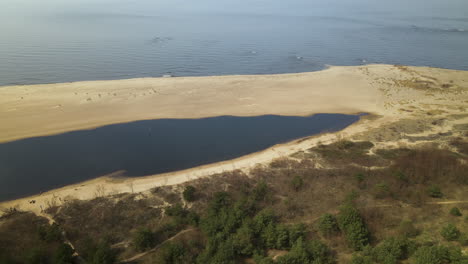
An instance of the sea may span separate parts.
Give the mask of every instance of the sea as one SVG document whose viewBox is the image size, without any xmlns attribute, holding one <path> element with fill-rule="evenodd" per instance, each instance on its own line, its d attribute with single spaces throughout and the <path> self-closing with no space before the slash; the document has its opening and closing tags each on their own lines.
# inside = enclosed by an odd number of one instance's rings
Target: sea
<svg viewBox="0 0 468 264">
<path fill-rule="evenodd" d="M 445 1 L 378 1 L 359 0 L 305 1 L 301 0 L 283 1 L 244 0 L 232 1 L 228 0 L 212 1 L 204 0 L 191 2 L 178 0 L 140 1 L 77 0 L 63 1 L 2 0 L 0 4 L 0 86 L 13 85 L 55 83 L 89 80 L 99 80 L 170 76 L 195 76 L 292 73 L 322 70 L 330 65 L 360 65 L 378 63 L 438 67 L 451 69 L 468 70 L 468 1 L 449 0 Z"/>
</svg>

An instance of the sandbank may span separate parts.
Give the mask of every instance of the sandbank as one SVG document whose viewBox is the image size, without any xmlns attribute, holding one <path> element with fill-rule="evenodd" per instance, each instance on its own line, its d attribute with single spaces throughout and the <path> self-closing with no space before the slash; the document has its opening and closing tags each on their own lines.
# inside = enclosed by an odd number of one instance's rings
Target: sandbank
<svg viewBox="0 0 468 264">
<path fill-rule="evenodd" d="M 310 148 L 319 143 L 332 142 L 340 138 L 351 137 L 402 119 L 418 119 L 434 116 L 445 118 L 455 115 L 465 115 L 468 107 L 468 72 L 433 68 L 386 65 L 368 65 L 364 66 L 334 66 L 322 71 L 296 74 L 228 76 L 160 78 L 143 78 L 123 80 L 77 82 L 56 84 L 0 87 L 0 143 L 26 138 L 50 135 L 83 129 L 90 129 L 105 125 L 140 120 L 166 118 L 199 118 L 225 115 L 242 116 L 253 116 L 270 114 L 298 116 L 304 116 L 316 113 L 339 113 L 350 114 L 366 112 L 371 115 L 339 132 L 323 134 L 275 146 L 266 150 L 228 161 L 206 165 L 186 170 L 137 178 L 127 178 L 106 176 L 21 199 L 0 203 L 0 209 L 15 208 L 39 213 L 46 207 L 73 199 L 91 199 L 96 197 L 126 192 L 142 192 L 158 186 L 178 184 L 217 173 L 235 169 L 248 170 L 257 165 Z M 455 122 L 468 122 L 467 116 Z M 448 121 L 446 128 L 454 125 Z"/>
</svg>

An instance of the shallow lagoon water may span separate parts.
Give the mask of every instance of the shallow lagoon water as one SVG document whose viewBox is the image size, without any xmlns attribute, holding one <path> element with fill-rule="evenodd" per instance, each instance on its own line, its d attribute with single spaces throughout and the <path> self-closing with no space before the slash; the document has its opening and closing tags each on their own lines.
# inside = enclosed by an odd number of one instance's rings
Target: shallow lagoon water
<svg viewBox="0 0 468 264">
<path fill-rule="evenodd" d="M 127 177 L 136 177 L 185 169 L 200 165 L 227 160 L 262 150 L 277 144 L 323 132 L 340 130 L 359 120 L 359 115 L 327 114 L 318 114 L 308 117 L 277 116 L 271 115 L 252 117 L 240 117 L 226 116 L 198 119 L 164 119 L 141 121 L 106 126 L 90 130 L 75 131 L 57 135 L 25 139 L 7 143 L 0 144 L 0 201 L 17 198 L 38 193 L 59 187 L 91 179 L 118 171 L 124 170 Z"/>
</svg>

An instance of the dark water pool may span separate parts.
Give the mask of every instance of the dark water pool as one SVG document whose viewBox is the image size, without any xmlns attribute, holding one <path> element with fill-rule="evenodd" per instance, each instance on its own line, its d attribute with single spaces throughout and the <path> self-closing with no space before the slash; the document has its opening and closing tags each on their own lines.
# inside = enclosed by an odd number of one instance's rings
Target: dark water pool
<svg viewBox="0 0 468 264">
<path fill-rule="evenodd" d="M 308 117 L 277 116 L 271 115 L 252 117 L 240 117 L 226 116 L 198 119 L 161 119 L 110 125 L 91 130 L 76 131 L 52 136 L 38 137 L 0 144 L 0 200 L 6 200 L 29 195 L 90 179 L 124 169 L 127 177 L 135 177 L 179 170 L 234 158 L 264 149 L 276 144 L 322 132 L 340 130 L 360 119 L 358 115 L 319 114 Z"/>
</svg>

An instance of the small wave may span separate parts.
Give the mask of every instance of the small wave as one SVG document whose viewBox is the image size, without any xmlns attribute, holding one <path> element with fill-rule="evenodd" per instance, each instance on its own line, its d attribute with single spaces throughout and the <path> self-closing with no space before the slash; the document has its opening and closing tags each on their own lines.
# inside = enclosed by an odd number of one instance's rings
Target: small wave
<svg viewBox="0 0 468 264">
<path fill-rule="evenodd" d="M 362 64 L 367 64 L 368 62 L 368 60 L 363 58 L 358 58 L 357 60 Z"/>
<path fill-rule="evenodd" d="M 173 38 L 171 37 L 157 37 L 157 36 L 153 38 L 150 41 L 150 43 L 156 44 L 161 43 L 167 42 L 173 40 Z"/>
<path fill-rule="evenodd" d="M 437 28 L 421 27 L 413 25 L 410 28 L 416 31 L 429 32 L 438 32 L 442 33 L 444 32 L 459 33 L 463 33 L 468 32 L 468 30 L 467 29 L 459 28 Z"/>
<path fill-rule="evenodd" d="M 451 17 L 453 18 L 447 17 L 431 17 L 430 19 L 434 20 L 449 21 L 455 21 L 468 22 L 468 18 L 458 17 Z"/>
</svg>

